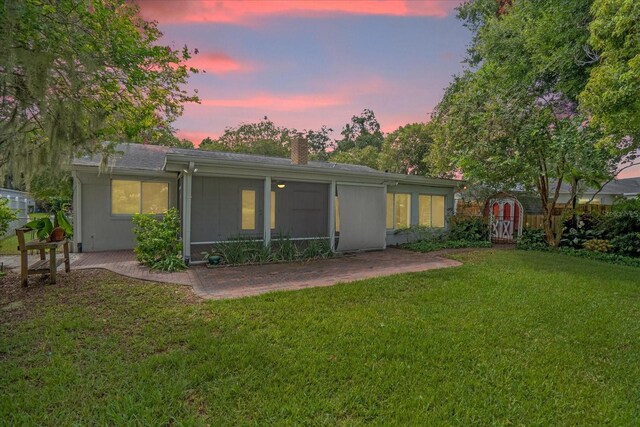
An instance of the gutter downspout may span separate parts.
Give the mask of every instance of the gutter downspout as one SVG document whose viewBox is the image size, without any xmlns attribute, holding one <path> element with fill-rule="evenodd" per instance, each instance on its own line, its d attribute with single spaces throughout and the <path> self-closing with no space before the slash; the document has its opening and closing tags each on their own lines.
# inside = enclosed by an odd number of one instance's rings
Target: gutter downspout
<svg viewBox="0 0 640 427">
<path fill-rule="evenodd" d="M 328 205 L 329 213 L 328 229 L 328 233 L 330 240 L 330 250 L 335 253 L 335 237 L 336 233 L 335 228 L 335 217 L 336 211 L 335 207 L 336 189 L 336 182 L 334 179 L 329 186 L 329 192 Z"/>
<path fill-rule="evenodd" d="M 189 265 L 191 256 L 190 252 L 191 240 L 191 207 L 192 197 L 191 193 L 192 181 L 192 176 L 195 168 L 195 164 L 192 160 L 189 164 L 188 170 L 185 170 L 182 179 L 182 230 L 183 252 L 183 257 L 186 264 Z"/>
<path fill-rule="evenodd" d="M 72 171 L 73 185 L 74 187 L 72 205 L 73 203 L 74 221 L 73 245 L 72 243 L 73 250 L 77 253 L 82 253 L 82 183 L 77 175 L 76 171 Z"/>
</svg>

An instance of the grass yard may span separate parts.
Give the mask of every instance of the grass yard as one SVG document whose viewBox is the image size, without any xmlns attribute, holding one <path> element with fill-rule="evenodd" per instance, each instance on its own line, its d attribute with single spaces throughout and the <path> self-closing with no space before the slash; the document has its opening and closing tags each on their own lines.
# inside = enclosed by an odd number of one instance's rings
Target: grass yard
<svg viewBox="0 0 640 427">
<path fill-rule="evenodd" d="M 20 253 L 17 249 L 18 245 L 17 237 L 12 229 L 9 233 L 9 236 L 3 239 L 0 239 L 0 255 L 16 255 Z M 38 218 L 42 218 L 50 215 L 44 213 L 33 213 L 29 215 L 31 220 Z M 31 239 L 35 238 L 35 235 L 30 232 L 26 236 L 26 238 Z"/>
<path fill-rule="evenodd" d="M 606 264 L 557 254 L 514 251 L 485 251 L 454 255 L 466 264 L 462 267 L 362 281 L 356 283 L 235 300 L 199 302 L 185 288 L 132 281 L 106 272 L 79 272 L 59 276 L 59 286 L 34 285 L 22 291 L 12 279 L 0 279 L 0 424 L 83 425 L 167 425 L 330 424 L 427 425 L 640 425 L 640 269 Z"/>
</svg>

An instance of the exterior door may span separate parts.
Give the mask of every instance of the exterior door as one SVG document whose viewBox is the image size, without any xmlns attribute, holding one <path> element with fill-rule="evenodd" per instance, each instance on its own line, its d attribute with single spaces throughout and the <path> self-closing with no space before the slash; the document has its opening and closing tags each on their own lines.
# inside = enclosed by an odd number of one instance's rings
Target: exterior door
<svg viewBox="0 0 640 427">
<path fill-rule="evenodd" d="M 500 199 L 492 200 L 490 204 L 490 221 L 491 241 L 495 243 L 513 243 L 516 237 L 520 237 L 522 233 L 522 222 L 523 210 L 521 205 L 516 199 L 508 197 Z"/>
</svg>

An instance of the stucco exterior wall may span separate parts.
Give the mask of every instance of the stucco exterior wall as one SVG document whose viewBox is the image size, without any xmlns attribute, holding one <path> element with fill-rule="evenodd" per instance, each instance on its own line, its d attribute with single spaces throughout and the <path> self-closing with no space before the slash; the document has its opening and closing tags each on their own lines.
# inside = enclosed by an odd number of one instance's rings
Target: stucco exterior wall
<svg viewBox="0 0 640 427">
<path fill-rule="evenodd" d="M 76 197 L 78 190 L 74 191 L 74 223 L 78 225 L 78 203 L 80 207 L 81 239 L 76 241 L 74 247 L 81 243 L 83 252 L 133 249 L 135 245 L 135 238 L 133 232 L 132 215 L 112 215 L 111 210 L 111 179 L 150 181 L 155 182 L 169 182 L 169 207 L 177 207 L 177 179 L 170 176 L 146 176 L 98 174 L 77 172 L 77 185 L 81 185 L 81 201 Z"/>
<path fill-rule="evenodd" d="M 448 188 L 412 185 L 398 185 L 394 186 L 388 186 L 387 193 L 411 193 L 411 225 L 418 225 L 419 219 L 419 195 L 445 195 L 445 219 L 452 215 L 454 211 L 454 188 Z M 408 242 L 412 240 L 411 235 L 406 233 L 400 233 L 396 234 L 394 230 L 387 230 L 387 237 L 386 241 L 387 245 L 396 245 Z M 448 226 L 445 221 L 445 228 Z"/>
</svg>

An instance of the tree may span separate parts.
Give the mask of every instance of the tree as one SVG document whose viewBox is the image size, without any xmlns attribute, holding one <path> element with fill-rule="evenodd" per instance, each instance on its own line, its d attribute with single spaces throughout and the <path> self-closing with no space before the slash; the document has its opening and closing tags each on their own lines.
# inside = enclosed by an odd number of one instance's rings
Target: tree
<svg viewBox="0 0 640 427">
<path fill-rule="evenodd" d="M 421 175 L 425 175 L 430 172 L 426 158 L 429 153 L 433 142 L 432 131 L 433 125 L 426 123 L 415 123 L 405 125 L 390 133 L 385 137 L 379 162 L 380 169 L 395 173 Z"/>
<path fill-rule="evenodd" d="M 151 130 L 144 139 L 144 142 L 149 144 L 156 145 L 179 148 L 193 149 L 194 145 L 190 140 L 177 138 L 174 133 L 174 129 L 168 126 Z"/>
<path fill-rule="evenodd" d="M 297 132 L 295 129 L 289 129 L 277 126 L 265 116 L 260 122 L 254 123 L 243 123 L 236 127 L 227 127 L 222 136 L 216 139 L 206 138 L 201 142 L 199 148 L 204 150 L 223 151 L 283 157 L 288 157 L 290 150 L 290 142 Z"/>
<path fill-rule="evenodd" d="M 362 148 L 354 148 L 344 151 L 337 151 L 333 153 L 330 158 L 331 161 L 337 163 L 343 163 L 367 166 L 378 170 L 379 158 L 379 153 L 374 146 L 366 146 Z"/>
<path fill-rule="evenodd" d="M 626 150 L 611 150 L 595 144 L 601 137 L 601 132 L 578 113 L 577 97 L 586 85 L 592 63 L 590 51 L 583 49 L 587 42 L 591 0 L 568 0 L 561 2 L 535 2 L 517 1 L 500 5 L 494 0 L 478 0 L 460 6 L 459 15 L 475 33 L 468 57 L 469 68 L 450 85 L 434 114 L 437 130 L 433 152 L 438 153 L 431 161 L 437 172 L 461 170 L 467 179 L 480 184 L 511 190 L 519 188 L 532 191 L 539 196 L 544 214 L 544 226 L 547 243 L 556 246 L 562 234 L 552 227 L 552 219 L 562 183 L 570 183 L 575 198 L 581 181 L 614 174 L 618 163 L 624 156 Z M 498 7 L 505 7 L 499 14 Z"/>
<path fill-rule="evenodd" d="M 335 149 L 335 143 L 329 135 L 334 130 L 323 125 L 318 131 L 310 130 L 305 130 L 304 135 L 308 142 L 309 146 L 309 150 L 312 158 L 316 160 L 326 161 L 329 157 L 329 149 Z"/>
<path fill-rule="evenodd" d="M 122 0 L 24 0 L 2 2 L 0 14 L 0 166 L 13 166 L 14 175 L 28 179 L 31 170 L 44 165 L 60 165 L 79 152 L 100 150 L 102 141 L 126 139 L 141 142 L 143 131 L 164 126 L 182 114 L 184 102 L 197 101 L 197 97 L 184 89 L 189 73 L 198 71 L 183 64 L 193 53 L 187 47 L 177 50 L 156 44 L 162 35 L 155 22 L 148 22 L 139 17 L 136 3 Z"/>
<path fill-rule="evenodd" d="M 380 126 L 372 110 L 366 109 L 358 116 L 353 116 L 350 123 L 346 124 L 341 132 L 343 139 L 337 142 L 336 151 L 345 151 L 353 148 L 357 148 L 361 149 L 370 146 L 379 151 L 382 146 L 384 137 L 380 129 Z"/>
<path fill-rule="evenodd" d="M 640 3 L 636 0 L 597 0 L 593 2 L 592 11 L 594 18 L 589 27 L 591 31 L 589 42 L 595 51 L 594 58 L 598 63 L 591 72 L 588 82 L 581 96 L 581 101 L 595 123 L 603 127 L 608 138 L 607 143 L 614 146 L 619 139 L 627 136 L 640 141 L 640 25 Z"/>
</svg>

